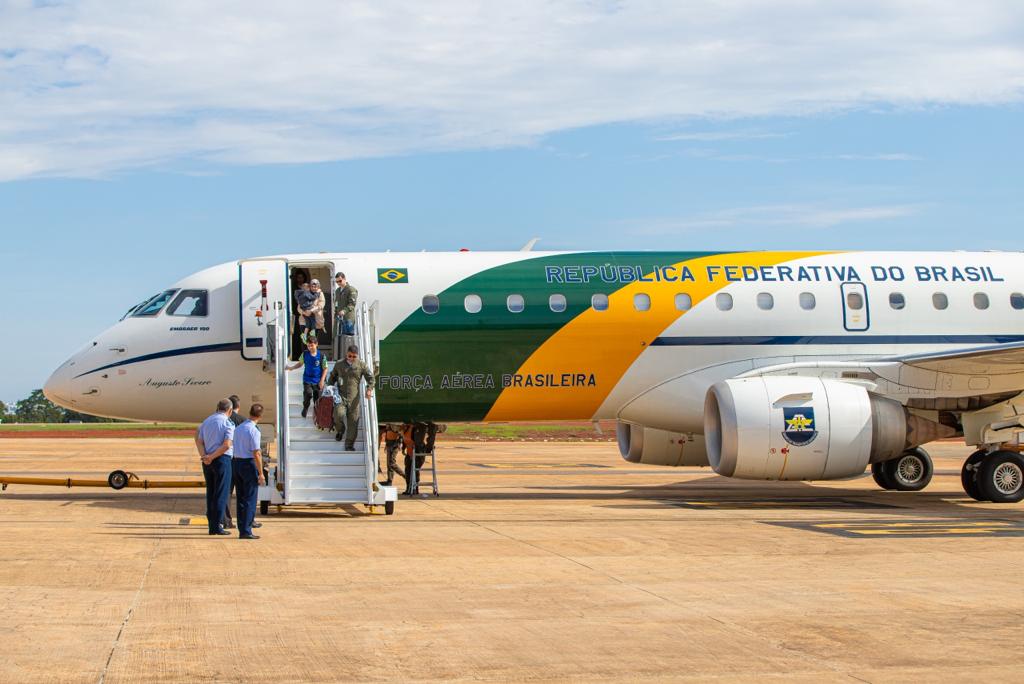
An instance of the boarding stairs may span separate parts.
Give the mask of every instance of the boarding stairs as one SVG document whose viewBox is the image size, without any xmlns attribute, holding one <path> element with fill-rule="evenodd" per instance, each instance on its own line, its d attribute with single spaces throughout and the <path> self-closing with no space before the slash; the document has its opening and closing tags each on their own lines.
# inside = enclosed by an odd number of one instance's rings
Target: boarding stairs
<svg viewBox="0 0 1024 684">
<path fill-rule="evenodd" d="M 345 441 L 335 441 L 335 431 L 317 429 L 314 422 L 315 404 L 311 403 L 305 419 L 301 415 L 303 398 L 302 369 L 284 371 L 288 361 L 283 352 L 286 342 L 284 326 L 268 324 L 268 335 L 275 339 L 267 345 L 269 359 L 265 359 L 265 368 L 276 375 L 277 433 L 277 460 L 267 484 L 260 492 L 261 510 L 266 510 L 270 504 L 361 504 L 373 507 L 382 506 L 387 514 L 393 511 L 398 489 L 377 483 L 378 461 L 378 441 L 376 395 L 365 399 L 365 380 L 360 385 L 361 415 L 353 451 L 345 451 Z M 355 343 L 359 347 L 360 359 L 376 372 L 378 367 L 377 306 L 364 303 L 357 308 Z"/>
</svg>

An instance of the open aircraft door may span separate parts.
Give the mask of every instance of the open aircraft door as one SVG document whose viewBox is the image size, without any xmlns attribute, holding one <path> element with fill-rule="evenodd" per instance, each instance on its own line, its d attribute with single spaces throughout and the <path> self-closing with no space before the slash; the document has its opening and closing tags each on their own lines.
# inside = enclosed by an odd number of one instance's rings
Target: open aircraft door
<svg viewBox="0 0 1024 684">
<path fill-rule="evenodd" d="M 247 360 L 262 360 L 264 356 L 264 349 L 266 333 L 264 326 L 268 317 L 272 315 L 275 302 L 281 302 L 286 315 L 288 311 L 287 260 L 282 258 L 243 260 L 239 262 L 239 283 L 240 325 L 242 348 L 242 357 Z"/>
</svg>

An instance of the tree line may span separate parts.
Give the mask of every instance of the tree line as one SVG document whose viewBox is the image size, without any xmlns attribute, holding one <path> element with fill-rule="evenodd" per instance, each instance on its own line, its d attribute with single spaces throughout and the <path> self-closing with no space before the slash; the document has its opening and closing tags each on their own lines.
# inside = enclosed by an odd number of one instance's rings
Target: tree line
<svg viewBox="0 0 1024 684">
<path fill-rule="evenodd" d="M 46 398 L 41 389 L 36 389 L 31 392 L 28 397 L 16 402 L 12 408 L 0 400 L 0 420 L 4 423 L 60 423 L 79 422 L 86 423 L 117 422 L 112 419 L 93 416 L 66 409 L 54 404 Z"/>
</svg>

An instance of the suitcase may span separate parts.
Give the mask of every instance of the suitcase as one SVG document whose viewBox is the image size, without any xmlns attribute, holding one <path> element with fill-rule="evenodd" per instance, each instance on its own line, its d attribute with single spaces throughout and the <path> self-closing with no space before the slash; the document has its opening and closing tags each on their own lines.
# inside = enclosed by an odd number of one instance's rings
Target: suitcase
<svg viewBox="0 0 1024 684">
<path fill-rule="evenodd" d="M 315 426 L 319 429 L 324 430 L 331 430 L 333 426 L 334 400 L 329 396 L 321 396 L 316 403 L 314 415 Z"/>
</svg>

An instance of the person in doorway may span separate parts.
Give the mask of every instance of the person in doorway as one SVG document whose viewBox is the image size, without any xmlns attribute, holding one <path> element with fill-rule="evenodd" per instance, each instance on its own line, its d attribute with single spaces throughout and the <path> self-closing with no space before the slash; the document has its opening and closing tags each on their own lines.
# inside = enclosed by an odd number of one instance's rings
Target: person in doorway
<svg viewBox="0 0 1024 684">
<path fill-rule="evenodd" d="M 195 442 L 202 464 L 206 484 L 207 514 L 209 535 L 231 535 L 221 524 L 222 516 L 228 501 L 232 476 L 233 441 L 235 428 L 229 417 L 232 407 L 230 399 L 223 399 L 218 402 L 215 413 L 206 418 L 196 431 Z"/>
<path fill-rule="evenodd" d="M 303 283 L 300 289 L 295 292 L 295 296 L 298 313 L 298 323 L 300 331 L 300 339 L 304 341 L 308 339 L 308 335 L 312 334 L 315 329 L 315 318 L 313 311 L 317 298 L 316 294 L 312 290 L 312 283 Z"/>
<path fill-rule="evenodd" d="M 234 453 L 232 460 L 232 476 L 237 495 L 237 504 L 236 515 L 240 539 L 254 540 L 260 538 L 252 532 L 255 522 L 255 514 L 258 496 L 258 487 L 265 484 L 262 465 L 262 455 L 260 445 L 260 433 L 257 426 L 263 412 L 263 405 L 256 403 L 250 407 L 248 419 L 238 427 L 235 434 Z"/>
<path fill-rule="evenodd" d="M 319 399 L 320 393 L 324 387 L 328 372 L 326 359 L 324 353 L 319 350 L 318 342 L 315 336 L 310 336 L 307 341 L 307 348 L 301 361 L 285 368 L 290 371 L 304 366 L 303 381 L 303 405 L 301 414 L 303 418 L 307 417 L 308 409 L 311 402 L 315 403 Z"/>
<path fill-rule="evenodd" d="M 314 278 L 310 282 L 310 291 L 314 296 L 314 300 L 312 305 L 307 311 L 306 318 L 307 324 L 307 339 L 311 336 L 317 338 L 319 343 L 319 337 L 325 329 L 325 319 L 324 312 L 326 304 L 325 297 L 320 284 L 319 280 Z"/>
<path fill-rule="evenodd" d="M 357 289 L 348 282 L 344 273 L 338 272 L 335 277 L 334 308 L 335 319 L 336 339 L 340 339 L 341 334 L 351 336 L 355 334 L 355 311 L 358 294 Z"/>
<path fill-rule="evenodd" d="M 301 317 L 299 313 L 297 295 L 299 290 L 303 289 L 303 285 L 308 283 L 310 279 L 310 275 L 307 269 L 303 268 L 293 268 L 291 275 L 291 289 L 292 293 L 291 302 L 291 324 L 290 331 L 291 339 L 292 361 L 298 360 L 304 349 L 304 341 L 299 334 L 302 332 L 300 323 Z"/>
<path fill-rule="evenodd" d="M 361 378 L 367 382 L 365 396 L 368 400 L 372 396 L 374 381 L 374 374 L 358 357 L 358 348 L 352 345 L 347 348 L 345 358 L 336 363 L 329 379 L 329 383 L 338 387 L 341 400 L 335 407 L 334 426 L 336 433 L 335 440 L 340 441 L 345 438 L 345 450 L 354 452 L 354 445 L 357 435 L 361 404 L 359 383 Z"/>
</svg>

